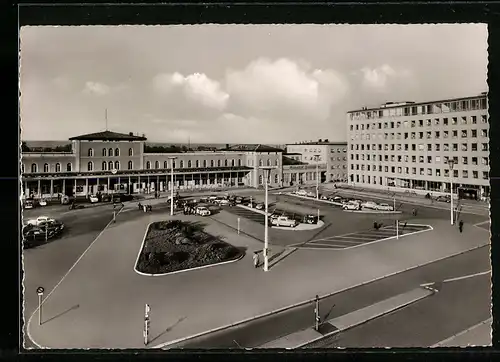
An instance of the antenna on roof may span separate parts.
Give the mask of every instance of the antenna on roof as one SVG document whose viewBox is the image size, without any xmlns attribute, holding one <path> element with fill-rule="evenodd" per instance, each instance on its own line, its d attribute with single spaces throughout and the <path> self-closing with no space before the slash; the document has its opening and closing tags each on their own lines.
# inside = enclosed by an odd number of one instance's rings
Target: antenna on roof
<svg viewBox="0 0 500 362">
<path fill-rule="evenodd" d="M 106 131 L 108 131 L 108 122 L 107 111 L 107 107 L 105 110 L 105 119 L 106 127 Z"/>
</svg>

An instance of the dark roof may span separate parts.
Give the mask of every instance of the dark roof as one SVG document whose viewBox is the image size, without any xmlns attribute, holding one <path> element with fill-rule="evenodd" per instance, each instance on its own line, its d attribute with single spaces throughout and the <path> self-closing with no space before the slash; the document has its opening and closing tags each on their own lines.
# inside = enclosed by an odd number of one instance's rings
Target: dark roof
<svg viewBox="0 0 500 362">
<path fill-rule="evenodd" d="M 284 153 L 285 157 L 287 155 L 303 155 L 300 153 L 291 153 L 286 152 Z"/>
<path fill-rule="evenodd" d="M 240 145 L 235 145 L 222 149 L 225 151 L 230 151 L 251 152 L 283 152 L 283 150 L 281 149 L 266 145 L 260 144 L 242 144 Z"/>
<path fill-rule="evenodd" d="M 117 141 L 144 141 L 148 139 L 142 136 L 136 136 L 132 134 L 126 134 L 109 131 L 105 131 L 82 135 L 73 137 L 68 140 L 94 140 Z"/>
</svg>

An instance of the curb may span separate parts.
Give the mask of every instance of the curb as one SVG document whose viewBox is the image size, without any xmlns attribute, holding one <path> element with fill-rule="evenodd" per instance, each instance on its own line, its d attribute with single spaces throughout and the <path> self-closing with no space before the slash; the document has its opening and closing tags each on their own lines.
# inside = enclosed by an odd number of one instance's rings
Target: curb
<svg viewBox="0 0 500 362">
<path fill-rule="evenodd" d="M 379 210 L 381 211 L 371 210 L 343 210 L 344 212 L 368 214 L 401 214 L 404 212 L 400 211 L 385 211 Z"/>
<path fill-rule="evenodd" d="M 347 327 L 343 329 L 338 329 L 332 332 L 325 334 L 305 343 L 300 344 L 296 347 L 288 348 L 286 349 L 295 349 L 300 348 L 313 343 L 322 339 L 324 339 L 333 335 L 341 333 L 351 329 L 362 325 L 371 321 L 389 314 L 404 308 L 412 304 L 420 301 L 436 293 L 435 292 L 431 292 L 426 295 L 405 303 L 397 306 L 378 314 L 378 315 L 370 317 L 356 324 Z M 329 323 L 327 320 L 325 323 Z"/>
<path fill-rule="evenodd" d="M 236 322 L 202 332 L 189 336 L 157 345 L 151 348 L 162 348 L 189 340 L 216 332 L 222 331 L 238 325 L 266 317 L 314 302 L 317 299 L 313 298 L 308 300 L 284 307 L 265 313 Z M 331 296 L 337 294 L 381 280 L 390 277 L 430 264 L 451 258 L 486 246 L 491 244 L 488 243 L 483 245 L 478 246 L 456 253 L 414 266 L 376 278 L 371 280 L 354 285 L 319 297 L 320 300 Z"/>
<path fill-rule="evenodd" d="M 452 336 L 433 345 L 429 347 L 432 348 L 459 348 L 462 346 L 451 346 L 447 347 L 442 345 L 450 341 L 475 329 L 482 326 L 483 324 L 490 323 L 492 326 L 493 319 L 492 321 L 492 317 L 490 317 L 490 318 L 477 324 L 472 326 L 465 330 L 455 334 Z M 476 345 L 470 345 L 467 347 L 476 347 Z"/>
<path fill-rule="evenodd" d="M 155 277 L 159 277 L 164 276 L 197 270 L 215 266 L 218 266 L 238 261 L 242 259 L 247 253 L 242 253 L 239 257 L 235 259 L 217 263 L 202 266 L 186 269 L 179 270 L 166 273 L 156 274 L 150 274 L 141 272 L 136 269 L 137 267 L 138 261 L 144 246 L 145 240 L 151 224 L 152 224 L 158 221 L 153 221 L 148 224 L 138 254 L 136 261 L 133 268 L 136 273 L 142 276 Z"/>
</svg>

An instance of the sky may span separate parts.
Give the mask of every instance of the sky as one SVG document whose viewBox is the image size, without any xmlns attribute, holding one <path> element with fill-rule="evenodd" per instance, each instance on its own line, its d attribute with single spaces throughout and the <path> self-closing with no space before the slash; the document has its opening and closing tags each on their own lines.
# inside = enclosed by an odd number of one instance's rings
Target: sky
<svg viewBox="0 0 500 362">
<path fill-rule="evenodd" d="M 327 138 L 331 141 L 346 141 L 346 111 L 377 105 L 390 101 L 425 101 L 475 95 L 487 90 L 487 24 L 412 25 L 221 25 L 22 27 L 20 35 L 20 101 L 22 140 L 66 140 L 73 136 L 105 130 L 107 108 L 107 129 L 117 132 L 145 134 L 149 142 L 196 143 L 261 143 L 280 144 Z"/>
</svg>

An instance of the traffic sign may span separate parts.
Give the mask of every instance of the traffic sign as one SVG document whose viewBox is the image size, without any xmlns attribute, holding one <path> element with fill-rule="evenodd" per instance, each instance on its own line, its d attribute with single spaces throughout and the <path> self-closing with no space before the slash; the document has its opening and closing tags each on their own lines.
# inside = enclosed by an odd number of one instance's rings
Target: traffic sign
<svg viewBox="0 0 500 362">
<path fill-rule="evenodd" d="M 44 291 L 44 288 L 42 287 L 38 287 L 37 290 L 36 289 L 38 295 L 43 295 Z"/>
</svg>

